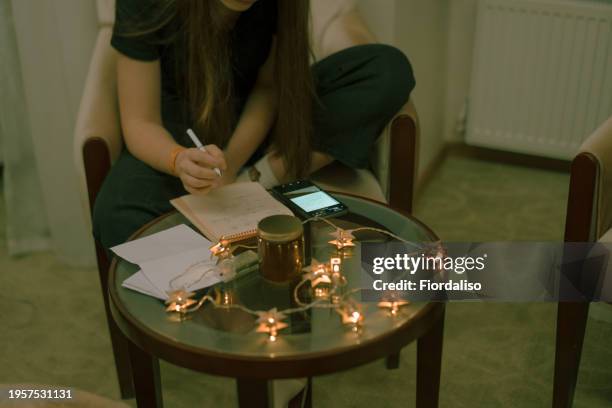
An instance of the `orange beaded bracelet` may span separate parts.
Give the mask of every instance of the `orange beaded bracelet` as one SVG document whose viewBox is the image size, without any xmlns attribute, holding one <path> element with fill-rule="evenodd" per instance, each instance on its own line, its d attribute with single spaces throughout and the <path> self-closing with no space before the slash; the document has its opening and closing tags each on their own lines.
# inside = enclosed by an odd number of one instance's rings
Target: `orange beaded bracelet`
<svg viewBox="0 0 612 408">
<path fill-rule="evenodd" d="M 187 149 L 181 146 L 177 146 L 179 147 L 176 147 L 171 151 L 170 156 L 169 166 L 173 175 L 177 175 L 176 172 L 176 162 L 177 156 L 183 151 Z"/>
</svg>

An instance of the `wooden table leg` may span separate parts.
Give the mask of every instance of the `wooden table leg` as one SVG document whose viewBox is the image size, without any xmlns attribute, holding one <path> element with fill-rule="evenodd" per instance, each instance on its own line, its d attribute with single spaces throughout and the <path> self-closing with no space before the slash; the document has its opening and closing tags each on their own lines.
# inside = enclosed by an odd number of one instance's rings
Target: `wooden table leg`
<svg viewBox="0 0 612 408">
<path fill-rule="evenodd" d="M 309 377 L 308 380 L 307 385 L 305 402 L 304 403 L 303 408 L 312 408 L 313 402 L 313 388 L 312 377 Z"/>
<path fill-rule="evenodd" d="M 425 335 L 418 339 L 417 350 L 417 385 L 416 408 L 433 408 L 438 407 L 442 357 L 444 322 L 444 310 L 441 315 L 431 328 Z"/>
<path fill-rule="evenodd" d="M 269 408 L 269 385 L 267 380 L 247 379 L 240 378 L 236 379 L 238 399 L 238 404 L 240 408 Z"/>
<path fill-rule="evenodd" d="M 306 385 L 302 391 L 298 393 L 295 397 L 290 400 L 288 404 L 288 408 L 312 408 L 312 388 L 313 386 L 312 381 L 312 377 L 308 377 Z"/>
<path fill-rule="evenodd" d="M 133 377 L 134 388 L 137 405 L 140 408 L 162 408 L 163 406 L 160 376 L 159 362 L 157 358 L 153 357 L 133 343 L 129 341 L 129 351 Z"/>
<path fill-rule="evenodd" d="M 395 369 L 399 368 L 400 360 L 400 354 L 401 350 L 396 353 L 391 354 L 385 358 L 386 369 Z"/>
</svg>

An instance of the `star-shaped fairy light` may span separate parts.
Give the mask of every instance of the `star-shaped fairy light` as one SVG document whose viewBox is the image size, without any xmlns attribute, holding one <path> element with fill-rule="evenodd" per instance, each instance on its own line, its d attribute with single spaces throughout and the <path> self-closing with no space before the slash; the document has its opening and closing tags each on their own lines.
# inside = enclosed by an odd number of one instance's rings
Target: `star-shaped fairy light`
<svg viewBox="0 0 612 408">
<path fill-rule="evenodd" d="M 353 302 L 347 302 L 339 308 L 337 310 L 340 315 L 341 315 L 342 323 L 348 327 L 354 332 L 360 332 L 363 324 L 364 318 L 363 314 L 359 305 Z"/>
<path fill-rule="evenodd" d="M 218 243 L 214 245 L 209 248 L 211 252 L 211 258 L 216 256 L 219 262 L 232 256 L 232 250 L 230 246 L 230 242 L 225 239 L 221 239 Z"/>
<path fill-rule="evenodd" d="M 348 247 L 353 247 L 356 245 L 352 242 L 355 238 L 351 231 L 338 228 L 333 232 L 329 234 L 336 239 L 327 242 L 333 245 L 339 250 Z"/>
<path fill-rule="evenodd" d="M 329 265 L 332 284 L 336 286 L 343 286 L 346 282 L 346 277 L 342 274 L 341 267 L 342 260 L 338 257 L 332 257 L 330 260 L 330 265 Z"/>
<path fill-rule="evenodd" d="M 168 298 L 165 302 L 167 312 L 176 312 L 183 313 L 191 306 L 198 303 L 192 298 L 196 293 L 187 291 L 184 289 L 180 289 L 168 292 Z"/>
<path fill-rule="evenodd" d="M 401 308 L 410 304 L 410 302 L 405 300 L 401 300 L 397 299 L 398 300 L 385 300 L 381 301 L 378 303 L 378 307 L 384 309 L 389 309 L 389 313 L 393 316 L 397 316 Z"/>
<path fill-rule="evenodd" d="M 341 258 L 337 257 L 332 257 L 330 260 L 330 267 L 332 275 L 335 274 L 340 274 L 341 272 L 340 273 Z"/>
<path fill-rule="evenodd" d="M 320 262 L 313 258 L 310 265 L 303 270 L 307 272 L 303 275 L 303 278 L 309 280 L 312 288 L 316 288 L 320 284 L 325 283 L 329 284 L 331 281 L 330 273 L 326 264 Z"/>
<path fill-rule="evenodd" d="M 256 329 L 256 332 L 267 333 L 269 334 L 269 340 L 272 342 L 276 341 L 278 335 L 278 331 L 289 326 L 281 320 L 286 319 L 286 315 L 282 313 L 278 312 L 277 308 L 273 308 L 266 312 L 256 312 L 259 317 L 256 321 L 259 325 Z"/>
</svg>

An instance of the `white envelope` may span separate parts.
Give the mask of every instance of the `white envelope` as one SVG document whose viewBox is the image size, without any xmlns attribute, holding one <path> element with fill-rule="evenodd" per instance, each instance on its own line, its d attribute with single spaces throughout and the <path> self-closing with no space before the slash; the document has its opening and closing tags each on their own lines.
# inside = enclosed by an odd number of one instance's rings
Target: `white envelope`
<svg viewBox="0 0 612 408">
<path fill-rule="evenodd" d="M 118 256 L 132 263 L 136 264 L 177 254 L 178 253 L 198 248 L 208 248 L 212 245 L 211 242 L 196 232 L 185 224 L 182 224 L 158 233 L 110 248 Z"/>
<path fill-rule="evenodd" d="M 129 262 L 137 264 L 142 268 L 123 282 L 122 286 L 138 292 L 164 300 L 168 297 L 167 292 L 184 287 L 189 290 L 198 290 L 212 285 L 220 281 L 219 277 L 212 273 L 203 274 L 205 271 L 214 267 L 215 261 L 210 259 L 210 250 L 211 242 L 185 224 L 181 224 L 164 231 L 110 248 L 114 253 Z M 170 282 L 176 278 L 171 287 Z"/>
</svg>

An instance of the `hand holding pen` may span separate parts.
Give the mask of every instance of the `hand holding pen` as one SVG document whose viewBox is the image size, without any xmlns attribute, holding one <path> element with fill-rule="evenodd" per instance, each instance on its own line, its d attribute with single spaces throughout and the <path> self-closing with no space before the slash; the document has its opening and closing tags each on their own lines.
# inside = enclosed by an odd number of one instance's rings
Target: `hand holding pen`
<svg viewBox="0 0 612 408">
<path fill-rule="evenodd" d="M 187 129 L 187 133 L 195 145 L 200 151 L 205 152 L 206 152 L 206 149 L 200 141 L 192 129 Z M 216 174 L 220 177 L 222 176 L 221 171 L 218 167 L 214 167 L 213 169 Z"/>
<path fill-rule="evenodd" d="M 181 180 L 185 190 L 192 194 L 205 194 L 211 189 L 215 188 L 222 184 L 222 170 L 226 170 L 226 164 L 224 155 L 221 149 L 214 145 L 203 146 L 190 128 L 188 134 L 196 146 L 195 148 L 185 149 L 178 153 L 175 160 L 174 172 Z"/>
</svg>

